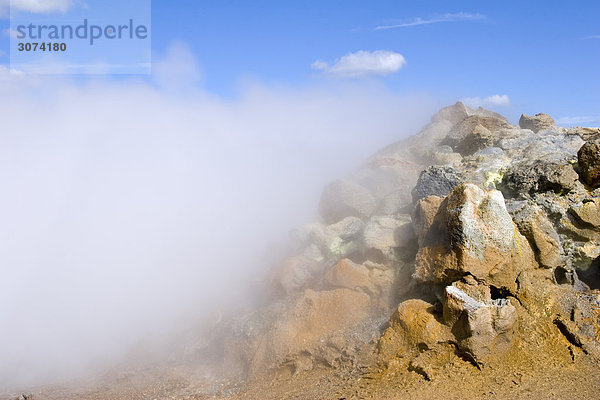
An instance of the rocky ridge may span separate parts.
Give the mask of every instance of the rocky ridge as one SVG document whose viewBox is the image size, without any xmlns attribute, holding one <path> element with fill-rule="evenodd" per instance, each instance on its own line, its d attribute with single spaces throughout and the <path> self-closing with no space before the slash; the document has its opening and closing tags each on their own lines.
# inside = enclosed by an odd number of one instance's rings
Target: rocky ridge
<svg viewBox="0 0 600 400">
<path fill-rule="evenodd" d="M 503 116 L 481 108 L 475 110 L 458 103 L 439 111 L 419 134 L 378 151 L 355 174 L 326 186 L 319 206 L 320 220 L 292 232 L 294 254 L 275 268 L 268 282 L 269 296 L 262 308 L 235 322 L 235 329 L 223 340 L 225 369 L 247 379 L 268 371 L 288 370 L 295 375 L 321 364 L 334 369 L 350 365 L 381 371 L 397 368 L 417 372 L 429 381 L 447 363 L 464 362 L 478 369 L 518 364 L 525 356 L 541 352 L 573 362 L 598 362 L 600 354 L 600 188 L 600 132 L 590 128 L 558 128 L 549 115 L 522 116 L 518 126 L 511 125 Z"/>
</svg>

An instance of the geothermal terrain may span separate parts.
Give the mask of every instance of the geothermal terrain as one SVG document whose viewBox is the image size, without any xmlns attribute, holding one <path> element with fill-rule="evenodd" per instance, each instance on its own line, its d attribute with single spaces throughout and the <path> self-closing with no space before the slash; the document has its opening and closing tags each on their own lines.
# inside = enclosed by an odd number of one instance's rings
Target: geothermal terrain
<svg viewBox="0 0 600 400">
<path fill-rule="evenodd" d="M 220 314 L 210 325 L 181 338 L 168 357 L 142 365 L 123 365 L 93 379 L 5 394 L 6 399 L 432 399 L 599 399 L 600 391 L 600 187 L 600 130 L 595 128 L 558 128 L 549 115 L 522 116 L 517 127 L 509 123 L 503 116 L 480 108 L 475 110 L 458 103 L 440 110 L 420 133 L 378 151 L 353 173 L 328 185 L 322 193 L 318 220 L 292 231 L 282 259 L 260 283 L 258 303 Z"/>
</svg>

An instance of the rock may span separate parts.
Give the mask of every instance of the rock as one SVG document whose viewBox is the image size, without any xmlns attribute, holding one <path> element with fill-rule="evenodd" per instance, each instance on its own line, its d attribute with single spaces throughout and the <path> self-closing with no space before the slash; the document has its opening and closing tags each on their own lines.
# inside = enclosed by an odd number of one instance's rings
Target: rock
<svg viewBox="0 0 600 400">
<path fill-rule="evenodd" d="M 600 128 L 578 127 L 568 128 L 567 130 L 568 134 L 573 135 L 577 135 L 585 141 L 593 140 L 600 138 Z"/>
<path fill-rule="evenodd" d="M 322 232 L 322 239 L 315 241 L 323 247 L 324 254 L 331 260 L 336 261 L 351 256 L 360 252 L 361 248 L 360 242 L 365 225 L 363 221 L 356 217 L 347 217 L 338 222 L 325 227 Z"/>
<path fill-rule="evenodd" d="M 547 114 L 543 113 L 539 113 L 534 116 L 529 116 L 522 114 L 519 121 L 519 126 L 524 129 L 529 129 L 536 133 L 542 130 L 548 130 L 546 129 L 556 128 L 555 122 L 551 116 Z"/>
<path fill-rule="evenodd" d="M 412 216 L 413 228 L 417 237 L 419 246 L 422 247 L 427 233 L 432 225 L 435 217 L 444 199 L 438 196 L 429 196 L 419 200 L 414 209 Z"/>
<path fill-rule="evenodd" d="M 549 162 L 545 162 L 538 160 L 527 160 L 522 162 L 512 165 L 504 175 L 501 184 L 501 191 L 508 197 L 525 197 L 530 196 L 535 193 L 550 191 L 560 194 L 565 194 L 573 190 L 579 177 L 571 165 L 566 163 Z"/>
<path fill-rule="evenodd" d="M 392 263 L 397 260 L 396 249 L 406 245 L 414 236 L 410 218 L 407 214 L 398 218 L 387 216 L 376 216 L 371 218 L 366 224 L 363 233 L 363 238 L 362 242 L 366 258 L 376 262 L 388 263 Z"/>
<path fill-rule="evenodd" d="M 456 152 L 449 146 L 445 145 L 441 145 L 431 150 L 429 156 L 433 165 L 449 165 L 451 166 L 460 164 L 462 160 L 462 155 Z"/>
<path fill-rule="evenodd" d="M 352 216 L 364 219 L 370 216 L 377 206 L 375 199 L 367 189 L 362 186 L 347 180 L 339 180 L 330 184 L 324 189 L 319 206 L 319 212 L 325 222 L 331 224 L 338 222 L 347 216 Z"/>
<path fill-rule="evenodd" d="M 456 148 L 463 140 L 477 129 L 481 132 L 481 128 L 485 128 L 490 134 L 496 135 L 503 129 L 508 129 L 512 126 L 503 118 L 492 116 L 471 115 L 452 128 L 448 135 L 442 143 L 450 146 L 456 149 Z"/>
<path fill-rule="evenodd" d="M 580 149 L 577 154 L 579 167 L 581 171 L 581 175 L 584 181 L 589 185 L 595 187 L 600 184 L 600 139 L 595 139 L 585 143 Z"/>
<path fill-rule="evenodd" d="M 250 363 L 251 374 L 265 371 L 282 365 L 287 362 L 294 361 L 303 355 L 311 355 L 318 359 L 320 354 L 329 346 L 322 346 L 338 336 L 348 337 L 343 332 L 352 329 L 369 316 L 370 304 L 370 299 L 367 294 L 343 288 L 330 291 L 319 292 L 311 290 L 306 290 L 303 295 L 294 302 L 289 309 L 280 311 L 256 342 Z M 336 351 L 335 356 L 340 357 L 342 352 Z"/>
<path fill-rule="evenodd" d="M 467 108 L 462 102 L 458 102 L 453 105 L 443 108 L 435 114 L 432 118 L 432 122 L 449 121 L 453 126 L 459 123 L 469 116 L 468 106 Z"/>
<path fill-rule="evenodd" d="M 482 149 L 493 146 L 496 138 L 490 131 L 481 124 L 477 124 L 470 133 L 467 134 L 464 139 L 457 144 L 456 151 L 463 156 L 472 154 Z"/>
<path fill-rule="evenodd" d="M 442 203 L 438 212 L 424 238 L 422 246 L 417 253 L 414 277 L 421 282 L 443 283 L 449 284 L 468 274 L 483 282 L 513 291 L 516 289 L 515 278 L 521 270 L 533 268 L 537 265 L 532 251 L 526 239 L 519 233 L 506 209 L 502 194 L 496 190 L 485 191 L 472 184 L 462 184 L 454 189 Z"/>
<path fill-rule="evenodd" d="M 449 364 L 460 361 L 456 354 L 456 348 L 450 343 L 441 343 L 433 345 L 433 347 L 420 353 L 410 361 L 408 370 L 416 372 L 422 375 L 428 381 L 434 380 L 438 375 L 443 367 Z"/>
<path fill-rule="evenodd" d="M 397 213 L 404 207 L 411 203 L 410 190 L 416 183 L 420 169 L 413 171 L 391 165 L 391 166 L 382 165 L 378 167 L 371 166 L 358 172 L 353 175 L 353 179 L 359 184 L 367 189 L 371 193 L 378 204 L 376 212 L 380 214 L 392 214 Z"/>
<path fill-rule="evenodd" d="M 355 263 L 347 259 L 341 260 L 327 272 L 324 279 L 327 284 L 335 288 L 360 289 L 364 290 L 370 293 L 374 293 L 374 286 L 371 281 L 369 275 L 369 269 L 361 265 Z"/>
<path fill-rule="evenodd" d="M 535 331 L 542 342 L 553 341 L 553 349 L 558 349 L 558 344 L 565 346 L 572 345 L 581 349 L 594 357 L 597 363 L 600 356 L 600 295 L 574 289 L 569 285 L 556 285 L 552 278 L 552 271 L 546 270 L 533 270 L 525 272 L 518 277 L 519 286 L 518 297 L 527 310 L 527 314 L 534 317 L 532 321 L 523 320 L 523 323 L 529 325 L 527 332 L 531 335 Z M 555 336 L 562 337 L 561 343 L 556 341 Z"/>
<path fill-rule="evenodd" d="M 438 321 L 434 314 L 434 306 L 422 300 L 412 299 L 401 303 L 390 319 L 389 326 L 384 332 L 379 342 L 379 353 L 384 357 L 388 359 L 397 355 L 401 355 L 411 350 L 433 347 L 435 344 L 448 341 L 452 337 L 449 328 Z"/>
<path fill-rule="evenodd" d="M 540 207 L 534 204 L 527 202 L 520 202 L 510 211 L 514 221 L 520 232 L 528 239 L 535 254 L 536 258 L 540 265 L 546 268 L 556 268 L 562 263 L 561 256 L 562 248 L 560 241 L 559 236 L 554 227 Z"/>
<path fill-rule="evenodd" d="M 324 269 L 325 263 L 314 259 L 305 255 L 299 255 L 285 260 L 279 268 L 275 271 L 274 275 L 271 279 L 272 286 L 274 287 L 276 293 L 281 293 L 286 295 L 290 295 L 303 290 L 310 285 L 314 281 L 316 276 Z"/>
<path fill-rule="evenodd" d="M 600 229 L 600 198 L 594 198 L 589 201 L 586 201 L 582 204 L 574 205 L 570 208 L 569 212 L 576 217 L 578 221 L 582 224 L 587 225 L 588 227 Z"/>
<path fill-rule="evenodd" d="M 463 182 L 462 176 L 455 170 L 451 167 L 447 166 L 431 166 L 424 170 L 420 175 L 416 185 L 412 191 L 413 203 L 425 197 L 433 195 L 443 197 L 449 194 L 452 189 Z"/>
<path fill-rule="evenodd" d="M 444 321 L 453 327 L 452 331 L 458 340 L 460 349 L 470 354 L 475 361 L 481 364 L 491 356 L 496 357 L 500 356 L 508 350 L 514 341 L 514 330 L 517 319 L 516 308 L 506 299 L 493 300 L 485 303 L 474 299 L 461 290 L 454 286 L 449 286 L 445 288 L 444 315 Z"/>
</svg>

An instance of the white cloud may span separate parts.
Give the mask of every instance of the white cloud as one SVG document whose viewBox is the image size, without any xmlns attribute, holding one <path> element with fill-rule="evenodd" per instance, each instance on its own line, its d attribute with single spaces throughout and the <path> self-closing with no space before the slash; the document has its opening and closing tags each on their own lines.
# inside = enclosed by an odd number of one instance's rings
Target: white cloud
<svg viewBox="0 0 600 400">
<path fill-rule="evenodd" d="M 470 107 L 503 107 L 510 106 L 511 104 L 509 96 L 505 94 L 501 95 L 495 94 L 484 98 L 476 97 L 464 98 L 460 100 L 465 104 Z"/>
<path fill-rule="evenodd" d="M 600 116 L 576 116 L 574 117 L 563 117 L 559 118 L 556 122 L 560 125 L 571 126 L 579 125 L 590 124 L 596 125 L 600 123 Z"/>
<path fill-rule="evenodd" d="M 600 35 L 590 35 L 592 36 L 583 37 L 582 39 L 586 40 L 591 39 L 600 39 Z"/>
<path fill-rule="evenodd" d="M 384 25 L 375 27 L 374 30 L 383 30 L 414 26 L 447 22 L 470 21 L 486 19 L 485 15 L 478 13 L 473 13 L 459 12 L 457 13 L 448 13 L 428 18 L 424 18 L 418 17 L 398 24 Z"/>
<path fill-rule="evenodd" d="M 178 329 L 207 317 L 233 303 L 248 305 L 251 297 L 242 297 L 245 285 L 256 280 L 276 259 L 263 259 L 265 245 L 287 235 L 290 228 L 314 219 L 322 186 L 360 163 L 375 150 L 421 129 L 437 106 L 426 96 L 399 96 L 371 82 L 316 81 L 310 88 L 283 88 L 256 84 L 244 86 L 235 98 L 220 98 L 195 85 L 201 75 L 193 56 L 177 45 L 160 64 L 152 81 L 131 77 L 89 79 L 20 74 L 0 66 L 0 185 L 5 195 L 0 196 L 0 239 L 0 264 L 4 267 L 0 284 L 0 327 L 18 327 L 0 330 L 0 386 L 43 383 L 115 362 L 145 337 L 167 335 L 166 329 Z M 164 85 L 172 79 L 178 79 L 178 86 Z"/>
<path fill-rule="evenodd" d="M 66 12 L 69 8 L 73 6 L 74 0 L 5 0 L 0 0 L 0 17 L 6 17 L 11 6 L 14 11 L 22 11 L 34 13 Z"/>
<path fill-rule="evenodd" d="M 371 52 L 362 50 L 343 56 L 331 65 L 326 62 L 319 60 L 314 62 L 311 66 L 314 69 L 319 70 L 328 75 L 345 78 L 376 76 L 386 76 L 398 71 L 406 64 L 406 60 L 401 54 L 389 51 L 381 50 Z"/>
<path fill-rule="evenodd" d="M 0 50 L 0 57 L 4 56 L 6 53 L 2 50 Z"/>
</svg>

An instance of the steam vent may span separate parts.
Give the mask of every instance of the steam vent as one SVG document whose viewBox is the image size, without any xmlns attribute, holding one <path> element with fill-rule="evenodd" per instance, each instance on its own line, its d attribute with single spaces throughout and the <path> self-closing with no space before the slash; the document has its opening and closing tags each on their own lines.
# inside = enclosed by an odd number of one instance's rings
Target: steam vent
<svg viewBox="0 0 600 400">
<path fill-rule="evenodd" d="M 471 109 L 460 102 L 440 110 L 420 133 L 378 151 L 353 173 L 326 186 L 320 199 L 318 220 L 292 231 L 283 257 L 260 283 L 261 303 L 223 316 L 186 353 L 187 357 L 155 372 L 142 371 L 114 382 L 127 395 L 113 396 L 109 385 L 86 396 L 36 396 L 31 398 L 82 399 L 551 399 L 600 399 L 600 128 L 558 128 L 550 115 L 522 116 L 517 127 L 498 114 L 481 108 Z M 151 377 L 152 385 L 135 386 L 139 376 Z"/>
</svg>

